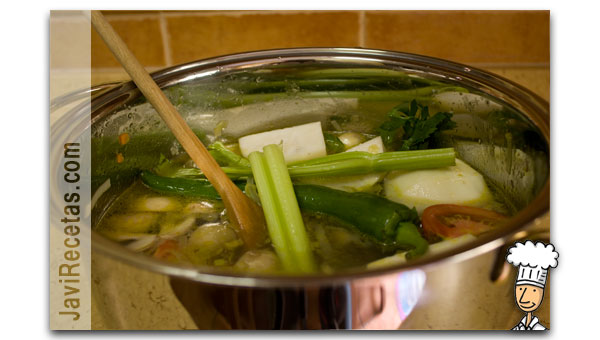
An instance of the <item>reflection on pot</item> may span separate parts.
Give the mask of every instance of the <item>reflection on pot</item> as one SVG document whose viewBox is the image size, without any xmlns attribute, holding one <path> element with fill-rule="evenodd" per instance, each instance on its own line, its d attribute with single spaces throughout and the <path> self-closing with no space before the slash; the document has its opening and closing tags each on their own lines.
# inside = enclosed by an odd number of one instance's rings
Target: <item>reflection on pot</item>
<svg viewBox="0 0 600 340">
<path fill-rule="evenodd" d="M 421 294 L 425 283 L 425 273 L 417 269 L 393 275 L 357 280 L 347 284 L 328 287 L 283 288 L 274 289 L 215 286 L 174 278 L 170 280 L 174 292 L 196 323 L 200 329 L 254 329 L 258 330 L 277 329 L 380 329 L 397 329 L 416 305 Z"/>
</svg>

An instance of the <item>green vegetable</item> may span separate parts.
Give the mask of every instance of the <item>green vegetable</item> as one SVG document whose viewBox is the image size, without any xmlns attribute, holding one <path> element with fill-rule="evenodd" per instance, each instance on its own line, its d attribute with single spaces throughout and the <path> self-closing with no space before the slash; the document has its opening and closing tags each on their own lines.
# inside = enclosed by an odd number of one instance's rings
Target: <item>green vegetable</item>
<svg viewBox="0 0 600 340">
<path fill-rule="evenodd" d="M 223 108 L 235 107 L 237 106 L 283 99 L 308 98 L 355 98 L 360 100 L 375 101 L 386 100 L 407 101 L 413 98 L 428 97 L 434 94 L 446 91 L 464 91 L 464 89 L 459 87 L 445 86 L 428 86 L 418 88 L 403 90 L 385 90 L 363 91 L 311 91 L 263 93 L 236 95 L 219 94 L 219 105 Z"/>
<path fill-rule="evenodd" d="M 309 176 L 357 175 L 375 172 L 382 172 L 394 170 L 410 170 L 434 168 L 450 166 L 455 164 L 455 153 L 453 148 L 440 149 L 409 151 L 388 152 L 376 154 L 372 154 L 368 152 L 356 151 L 340 153 L 293 164 L 289 167 L 290 175 L 294 177 Z"/>
<path fill-rule="evenodd" d="M 382 172 L 396 170 L 411 170 L 435 168 L 455 165 L 455 153 L 453 148 L 443 148 L 440 149 L 388 152 L 377 154 L 358 151 L 340 153 L 287 165 L 290 177 L 317 176 L 357 175 L 375 172 Z M 252 173 L 250 168 L 240 167 L 222 167 L 225 173 L 234 178 L 248 176 Z M 176 171 L 172 177 L 204 177 L 201 171 L 196 168 L 183 168 Z"/>
<path fill-rule="evenodd" d="M 278 145 L 271 144 L 263 148 L 264 153 L 256 151 L 250 154 L 249 158 L 269 232 L 273 245 L 285 269 L 294 272 L 313 272 L 316 268 L 305 227 L 300 212 L 290 177 L 284 160 L 283 153 Z"/>
<path fill-rule="evenodd" d="M 395 150 L 413 150 L 426 149 L 429 147 L 429 143 L 437 132 L 454 128 L 456 125 L 451 119 L 453 114 L 445 112 L 439 112 L 431 116 L 427 106 L 423 106 L 412 100 L 408 109 L 404 103 L 396 107 L 388 113 L 388 120 L 381 124 L 378 130 L 387 149 Z"/>
<path fill-rule="evenodd" d="M 259 205 L 260 205 L 260 197 L 259 199 L 257 188 L 253 177 L 248 177 L 245 187 L 243 192 L 255 202 Z"/>
<path fill-rule="evenodd" d="M 298 185 L 294 187 L 299 206 L 303 210 L 333 216 L 356 227 L 359 231 L 370 236 L 376 241 L 384 246 L 397 248 L 398 247 L 412 249 L 406 254 L 411 257 L 422 255 L 426 250 L 428 243 L 421 235 L 416 225 L 419 224 L 419 218 L 415 208 L 411 209 L 401 204 L 393 202 L 374 194 L 364 193 L 351 193 L 314 185 Z"/>
<path fill-rule="evenodd" d="M 204 179 L 197 179 L 175 178 L 159 176 L 149 171 L 142 171 L 140 176 L 143 183 L 154 191 L 167 194 L 177 194 L 194 197 L 216 200 L 221 200 L 221 198 L 216 190 L 208 180 Z M 245 189 L 246 181 L 236 181 L 234 182 L 241 190 Z"/>
<path fill-rule="evenodd" d="M 216 142 L 208 146 L 208 148 L 210 153 L 221 166 L 229 166 L 250 167 L 250 162 L 246 159 L 239 155 L 228 149 L 220 142 Z"/>
<path fill-rule="evenodd" d="M 324 138 L 326 146 L 327 152 L 329 154 L 339 153 L 345 151 L 345 147 L 343 143 L 336 135 L 329 133 L 325 132 L 324 134 Z"/>
</svg>

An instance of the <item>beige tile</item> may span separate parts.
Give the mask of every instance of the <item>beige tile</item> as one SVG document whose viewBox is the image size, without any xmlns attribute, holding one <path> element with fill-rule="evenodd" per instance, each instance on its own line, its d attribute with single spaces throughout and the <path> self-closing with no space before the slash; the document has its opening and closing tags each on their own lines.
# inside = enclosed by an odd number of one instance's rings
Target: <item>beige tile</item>
<svg viewBox="0 0 600 340">
<path fill-rule="evenodd" d="M 153 15 L 164 12 L 165 11 L 147 10 L 102 10 L 101 12 L 107 17 L 116 17 L 126 15 Z"/>
<path fill-rule="evenodd" d="M 365 43 L 367 47 L 387 49 L 428 55 L 465 63 L 549 63 L 549 11 L 377 11 L 365 13 Z"/>
<path fill-rule="evenodd" d="M 103 69 L 105 70 L 92 69 L 91 76 L 91 84 L 94 85 L 104 84 L 108 83 L 117 82 L 129 81 L 131 79 L 124 69 L 114 69 Z"/>
<path fill-rule="evenodd" d="M 486 68 L 486 70 L 499 75 L 525 87 L 547 101 L 550 101 L 550 69 L 545 67 L 536 68 L 530 67 L 524 68 L 518 67 L 502 67 L 500 68 Z"/>
<path fill-rule="evenodd" d="M 359 16 L 357 12 L 295 12 L 283 13 L 266 11 L 259 13 L 255 12 L 230 14 L 216 13 L 212 15 L 167 15 L 167 22 L 173 61 L 176 64 L 209 57 L 238 52 L 265 49 L 293 47 L 358 46 L 358 20 Z"/>
<path fill-rule="evenodd" d="M 135 15 L 126 17 L 125 19 L 119 19 L 112 16 L 107 17 L 108 20 L 136 57 L 145 66 L 166 66 L 163 46 L 163 42 L 160 30 L 160 25 L 158 16 L 149 16 L 145 14 L 136 19 Z M 114 57 L 96 32 L 93 30 L 91 39 L 92 61 L 92 67 L 98 68 L 109 67 L 120 67 L 120 65 Z"/>
</svg>

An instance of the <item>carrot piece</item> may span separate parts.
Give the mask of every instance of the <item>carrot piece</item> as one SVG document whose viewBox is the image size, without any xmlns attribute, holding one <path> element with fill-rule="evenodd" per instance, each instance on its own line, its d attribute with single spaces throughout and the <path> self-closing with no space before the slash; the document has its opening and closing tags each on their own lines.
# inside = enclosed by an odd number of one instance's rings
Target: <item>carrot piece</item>
<svg viewBox="0 0 600 340">
<path fill-rule="evenodd" d="M 123 133 L 119 135 L 118 139 L 120 144 L 123 145 L 127 144 L 129 142 L 130 138 L 130 137 L 128 133 Z"/>
</svg>

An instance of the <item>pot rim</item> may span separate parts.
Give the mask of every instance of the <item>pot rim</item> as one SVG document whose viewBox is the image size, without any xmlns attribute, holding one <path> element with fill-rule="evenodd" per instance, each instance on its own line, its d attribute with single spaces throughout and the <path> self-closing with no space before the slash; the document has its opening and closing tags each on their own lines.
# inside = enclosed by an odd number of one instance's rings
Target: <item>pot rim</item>
<svg viewBox="0 0 600 340">
<path fill-rule="evenodd" d="M 163 69 L 150 74 L 161 88 L 174 85 L 189 79 L 181 76 L 193 74 L 197 78 L 217 73 L 224 69 L 245 68 L 251 65 L 308 60 L 349 61 L 358 60 L 375 64 L 416 70 L 429 74 L 439 71 L 445 73 L 451 73 L 452 77 L 437 75 L 451 80 L 460 81 L 485 92 L 492 90 L 500 93 L 488 93 L 496 97 L 502 93 L 501 99 L 518 108 L 539 130 L 550 147 L 550 131 L 549 104 L 531 91 L 505 78 L 477 68 L 437 58 L 408 53 L 384 50 L 335 47 L 337 48 L 296 48 L 263 50 L 232 54 L 195 61 Z M 540 191 L 530 203 L 516 215 L 512 217 L 502 229 L 480 236 L 476 240 L 437 254 L 413 260 L 403 264 L 384 268 L 321 275 L 270 275 L 237 273 L 216 271 L 211 267 L 194 267 L 170 264 L 139 253 L 135 253 L 92 231 L 92 248 L 116 259 L 134 266 L 168 275 L 210 284 L 252 287 L 285 287 L 343 283 L 358 279 L 395 274 L 412 269 L 425 269 L 445 263 L 458 262 L 488 252 L 501 246 L 520 235 L 522 230 L 526 228 L 538 218 L 549 213 L 550 203 L 550 169 L 546 182 Z M 121 101 L 124 94 L 132 98 L 138 95 L 135 84 L 131 81 L 119 84 L 91 99 L 92 123 L 116 108 L 114 103 Z"/>
</svg>

